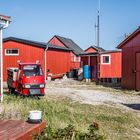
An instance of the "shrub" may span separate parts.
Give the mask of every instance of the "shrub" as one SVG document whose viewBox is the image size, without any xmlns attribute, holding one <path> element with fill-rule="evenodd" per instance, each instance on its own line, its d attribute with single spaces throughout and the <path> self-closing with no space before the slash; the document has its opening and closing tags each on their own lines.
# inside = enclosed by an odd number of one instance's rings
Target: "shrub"
<svg viewBox="0 0 140 140">
<path fill-rule="evenodd" d="M 105 137 L 99 134 L 99 127 L 97 123 L 94 123 L 90 125 L 87 132 L 81 132 L 74 129 L 76 128 L 72 125 L 71 124 L 66 127 L 62 129 L 58 128 L 60 129 L 54 129 L 49 126 L 46 129 L 43 135 L 39 135 L 34 137 L 34 140 L 104 140 L 105 138 Z"/>
</svg>

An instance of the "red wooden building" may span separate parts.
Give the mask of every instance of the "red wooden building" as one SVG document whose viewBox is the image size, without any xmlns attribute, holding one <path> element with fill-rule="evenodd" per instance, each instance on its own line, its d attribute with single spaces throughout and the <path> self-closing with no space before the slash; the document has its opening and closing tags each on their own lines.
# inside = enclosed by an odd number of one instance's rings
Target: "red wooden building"
<svg viewBox="0 0 140 140">
<path fill-rule="evenodd" d="M 74 41 L 68 38 L 63 37 L 56 35 L 47 43 L 63 47 L 64 48 L 68 48 L 72 50 L 70 54 L 70 68 L 71 70 L 75 69 L 79 69 L 80 67 L 80 61 L 81 63 L 80 57 L 79 55 L 84 52 Z"/>
<path fill-rule="evenodd" d="M 97 51 L 104 52 L 105 50 L 103 48 L 95 46 L 91 46 L 85 50 L 85 52 L 90 53 L 99 52 Z"/>
<path fill-rule="evenodd" d="M 87 49 L 85 53 L 81 55 L 81 60 L 83 63 L 83 65 L 89 65 L 91 68 L 91 79 L 93 80 L 97 80 L 97 73 L 99 77 L 98 77 L 100 81 L 108 81 L 114 79 L 120 80 L 121 78 L 121 52 L 120 50 L 106 51 L 104 49 L 100 48 L 96 48 L 96 50 L 92 47 L 93 48 L 89 47 L 91 48 Z M 100 50 L 99 55 L 98 54 L 98 49 Z M 87 52 L 90 50 L 92 52 Z M 99 57 L 99 59 L 97 58 Z M 99 62 L 97 61 L 99 60 Z"/>
<path fill-rule="evenodd" d="M 64 75 L 66 73 L 70 71 L 70 57 L 71 49 L 64 47 L 56 45 L 45 43 L 33 41 L 22 39 L 17 38 L 13 37 L 8 37 L 3 40 L 3 50 L 4 64 L 3 68 L 4 76 L 4 81 L 6 81 L 7 77 L 7 68 L 10 67 L 16 67 L 18 66 L 17 61 L 20 60 L 24 62 L 36 62 L 36 60 L 39 60 L 44 70 L 45 62 L 46 64 L 46 72 L 47 76 L 50 72 L 52 75 L 52 77 L 60 77 Z M 46 54 L 46 56 L 44 55 Z M 46 53 L 45 52 L 46 50 Z M 46 58 L 46 61 L 45 59 Z"/>
<path fill-rule="evenodd" d="M 119 47 L 117 48 L 122 49 L 122 83 L 121 83 L 123 88 L 129 89 L 140 90 L 140 27 L 136 30 L 130 35 L 122 42 L 117 46 Z"/>
</svg>

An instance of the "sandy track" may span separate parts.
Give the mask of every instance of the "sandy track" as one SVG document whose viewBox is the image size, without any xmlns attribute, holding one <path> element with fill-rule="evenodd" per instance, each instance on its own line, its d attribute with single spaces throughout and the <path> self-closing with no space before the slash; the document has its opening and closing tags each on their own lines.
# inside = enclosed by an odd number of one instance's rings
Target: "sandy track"
<svg viewBox="0 0 140 140">
<path fill-rule="evenodd" d="M 46 88 L 46 94 L 49 96 L 54 96 L 59 98 L 66 97 L 78 102 L 83 103 L 95 105 L 104 105 L 102 104 L 110 105 L 123 108 L 137 110 L 135 111 L 140 111 L 140 96 L 136 95 L 117 93 L 111 92 L 111 91 L 95 89 L 89 90 L 88 87 L 88 85 L 82 84 L 79 85 L 79 82 L 73 80 L 67 79 L 69 80 L 59 80 L 47 83 Z M 87 88 L 85 88 L 86 86 Z"/>
</svg>

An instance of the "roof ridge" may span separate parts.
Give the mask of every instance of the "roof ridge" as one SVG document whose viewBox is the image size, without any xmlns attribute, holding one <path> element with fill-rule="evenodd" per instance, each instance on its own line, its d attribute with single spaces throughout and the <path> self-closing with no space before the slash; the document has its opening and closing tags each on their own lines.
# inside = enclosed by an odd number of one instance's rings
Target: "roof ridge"
<svg viewBox="0 0 140 140">
<path fill-rule="evenodd" d="M 72 40 L 72 39 L 65 37 L 58 35 L 54 35 L 57 37 L 64 38 L 65 39 Z"/>
<path fill-rule="evenodd" d="M 42 43 L 46 44 L 48 43 L 37 41 L 27 39 L 21 38 L 10 36 L 5 38 L 2 40 L 10 39 L 14 39 L 26 41 L 31 42 L 35 42 L 39 44 L 39 43 L 44 44 Z"/>
<path fill-rule="evenodd" d="M 138 33 L 140 32 L 140 26 L 138 26 L 130 35 L 121 41 L 121 43 L 118 43 L 120 44 L 116 47 L 119 49 L 121 49 L 122 45 L 126 43 L 132 38 L 134 37 L 132 36 L 134 36 Z"/>
<path fill-rule="evenodd" d="M 71 51 L 71 49 L 67 48 L 63 48 L 63 47 L 51 44 L 37 41 L 29 40 L 15 37 L 6 37 L 8 38 L 4 38 L 3 41 L 7 41 L 11 40 L 22 43 L 31 45 L 36 46 L 42 48 L 44 48 L 44 50 L 47 46 L 47 44 L 49 48 L 52 49 L 56 49 L 60 50 Z"/>
</svg>

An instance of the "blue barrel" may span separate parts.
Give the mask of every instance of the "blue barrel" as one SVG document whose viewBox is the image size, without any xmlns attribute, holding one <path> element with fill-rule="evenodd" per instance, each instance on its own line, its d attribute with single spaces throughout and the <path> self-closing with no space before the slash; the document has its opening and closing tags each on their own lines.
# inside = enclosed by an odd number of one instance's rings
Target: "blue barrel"
<svg viewBox="0 0 140 140">
<path fill-rule="evenodd" d="M 90 79 L 90 66 L 89 65 L 85 65 L 83 69 L 84 77 L 86 79 Z"/>
</svg>

